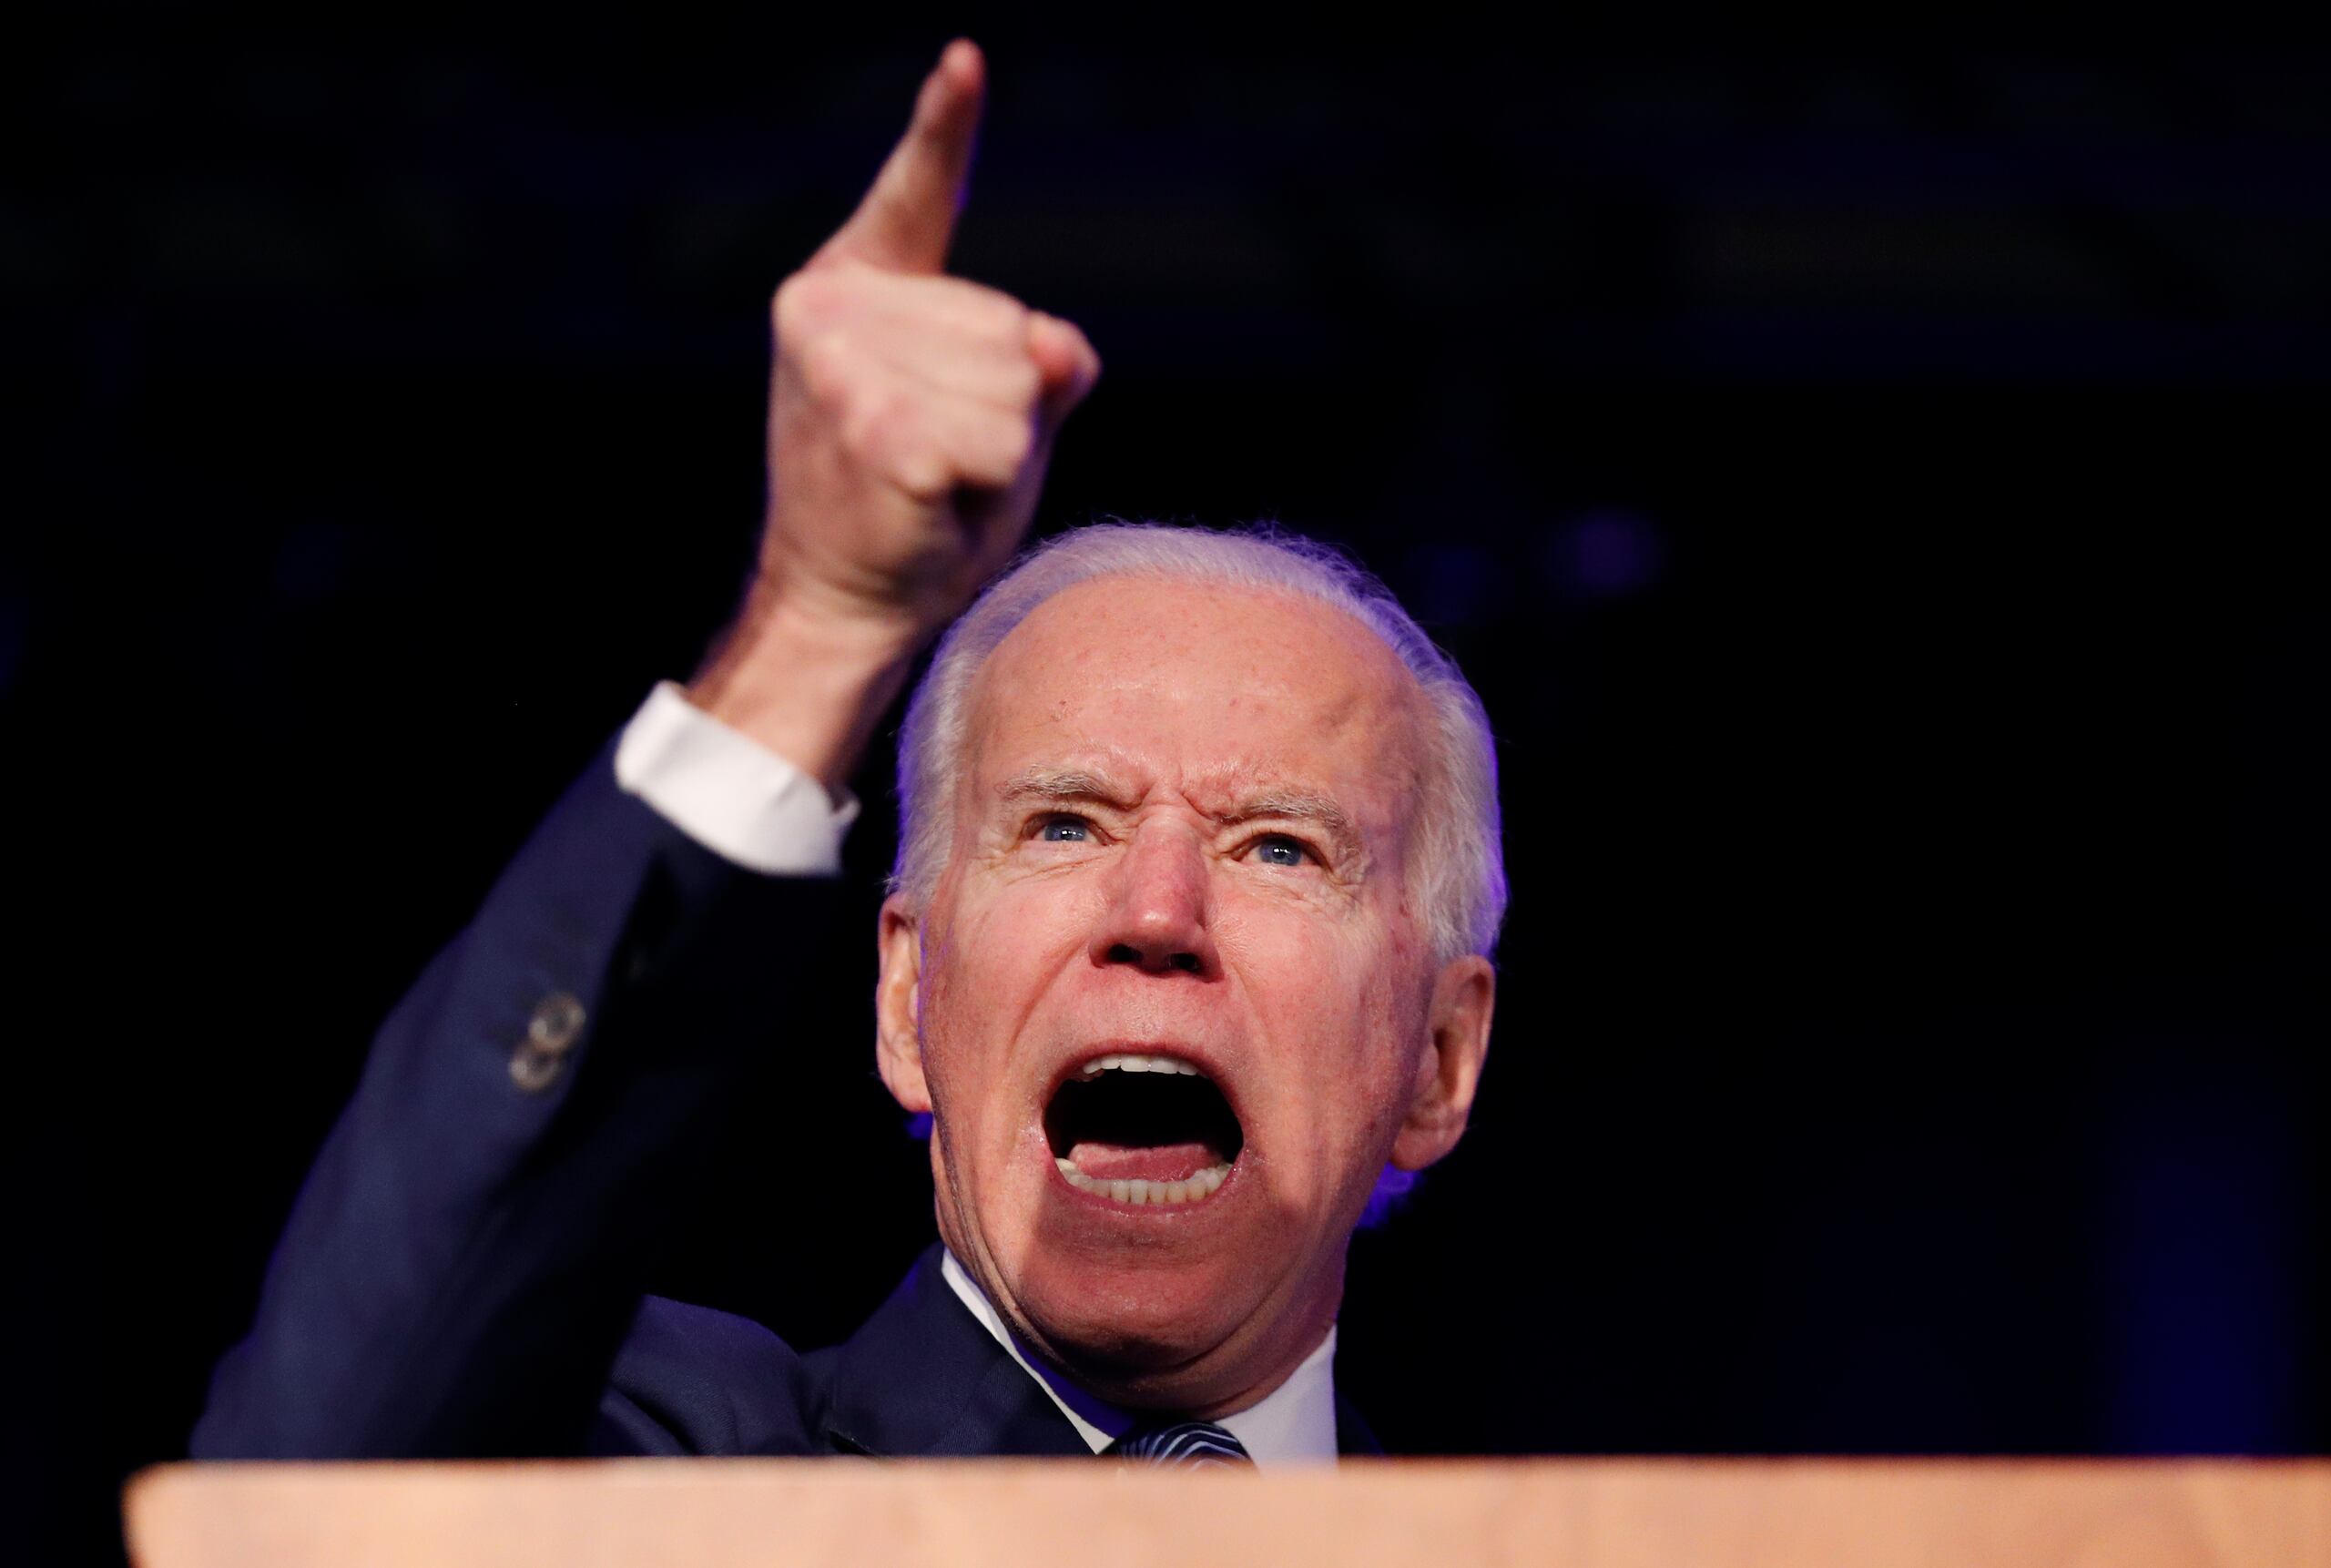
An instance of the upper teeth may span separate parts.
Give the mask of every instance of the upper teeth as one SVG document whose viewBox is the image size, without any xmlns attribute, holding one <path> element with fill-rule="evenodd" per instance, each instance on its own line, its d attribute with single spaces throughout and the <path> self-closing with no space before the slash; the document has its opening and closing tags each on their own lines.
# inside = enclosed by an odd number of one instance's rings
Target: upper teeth
<svg viewBox="0 0 2331 1568">
<path fill-rule="evenodd" d="M 1078 1075 L 1088 1080 L 1105 1071 L 1170 1073 L 1186 1075 L 1201 1075 L 1197 1067 L 1186 1062 L 1166 1056 L 1117 1054 L 1104 1056 L 1085 1064 Z"/>
</svg>

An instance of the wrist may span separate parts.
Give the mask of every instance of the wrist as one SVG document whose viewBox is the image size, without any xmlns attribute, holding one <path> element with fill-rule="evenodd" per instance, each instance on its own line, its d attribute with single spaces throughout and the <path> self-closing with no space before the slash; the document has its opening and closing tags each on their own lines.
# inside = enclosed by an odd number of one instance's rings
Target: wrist
<svg viewBox="0 0 2331 1568">
<path fill-rule="evenodd" d="M 756 584 L 734 623 L 721 636 L 684 692 L 691 704 L 810 775 L 839 797 L 905 678 L 922 636 L 914 626 L 870 616 L 835 614 Z"/>
</svg>

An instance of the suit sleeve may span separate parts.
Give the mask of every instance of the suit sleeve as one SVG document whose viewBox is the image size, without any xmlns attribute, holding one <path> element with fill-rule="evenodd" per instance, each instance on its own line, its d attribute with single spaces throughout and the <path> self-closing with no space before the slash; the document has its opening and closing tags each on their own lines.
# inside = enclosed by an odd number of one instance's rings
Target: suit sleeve
<svg viewBox="0 0 2331 1568">
<path fill-rule="evenodd" d="M 607 1369 L 638 1307 L 652 1244 L 727 1105 L 773 1052 L 785 997 L 817 981 L 818 942 L 844 906 L 833 880 L 756 874 L 703 848 L 616 785 L 610 749 L 568 793 L 500 880 L 466 931 L 435 960 L 378 1033 L 358 1089 L 319 1156 L 269 1268 L 253 1329 L 219 1367 L 191 1445 L 196 1458 L 395 1458 L 574 1453 L 585 1449 Z"/>
</svg>

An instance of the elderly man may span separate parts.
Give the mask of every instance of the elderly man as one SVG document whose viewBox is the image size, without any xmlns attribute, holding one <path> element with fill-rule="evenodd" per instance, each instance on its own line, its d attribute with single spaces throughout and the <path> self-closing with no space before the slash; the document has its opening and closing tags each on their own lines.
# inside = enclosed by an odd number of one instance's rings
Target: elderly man
<svg viewBox="0 0 2331 1568">
<path fill-rule="evenodd" d="M 521 854 L 471 926 L 395 1013 L 290 1223 L 250 1337 L 222 1362 L 194 1447 L 201 1456 L 587 1452 L 1155 1453 L 1291 1461 L 1373 1446 L 1332 1393 L 1333 1334 L 1349 1236 L 1384 1171 L 1430 1166 L 1463 1133 L 1491 1029 L 1493 940 L 1503 901 L 1491 739 L 1472 692 L 1392 600 L 1339 556 L 1299 543 L 1144 527 L 1088 528 L 1054 541 L 990 587 L 950 630 L 911 704 L 900 753 L 903 836 L 879 933 L 877 1063 L 901 1105 L 929 1115 L 940 1245 L 850 1342 L 803 1356 L 744 1319 L 641 1296 L 640 1260 L 681 1179 L 675 1158 L 803 984 L 783 933 L 826 917 L 851 770 L 916 653 L 1018 546 L 1057 430 L 1099 372 L 1076 329 L 942 271 L 979 113 L 983 62 L 958 42 L 925 82 L 910 128 L 849 223 L 776 296 L 769 514 L 758 569 L 738 621 L 689 688 L 661 687 Z"/>
</svg>

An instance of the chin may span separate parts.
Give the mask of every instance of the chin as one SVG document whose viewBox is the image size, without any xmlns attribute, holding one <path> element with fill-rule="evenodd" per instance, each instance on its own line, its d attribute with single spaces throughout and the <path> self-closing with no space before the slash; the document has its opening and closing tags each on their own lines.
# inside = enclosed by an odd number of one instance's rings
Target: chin
<svg viewBox="0 0 2331 1568">
<path fill-rule="evenodd" d="M 1014 1287 L 1017 1301 L 1047 1348 L 1079 1371 L 1144 1380 L 1196 1369 L 1234 1351 L 1240 1329 L 1269 1310 L 1267 1304 L 1237 1295 L 1237 1271 L 1206 1263 L 1177 1265 L 1140 1258 L 1107 1260 L 1040 1253 L 1028 1261 Z"/>
<path fill-rule="evenodd" d="M 1094 1237 L 1084 1225 L 1066 1224 L 1067 1235 L 1038 1233 L 1023 1253 L 1008 1286 L 1023 1332 L 1047 1357 L 1095 1393 L 1122 1405 L 1206 1414 L 1241 1408 L 1290 1369 L 1332 1322 L 1338 1280 L 1328 1283 L 1322 1297 L 1288 1276 L 1295 1259 L 1281 1227 L 1262 1233 L 1282 1238 L 1277 1246 L 1259 1245 L 1262 1237 L 1210 1236 L 1205 1247 L 1184 1250 L 1175 1238 Z M 1307 1308 L 1317 1296 L 1325 1303 L 1316 1314 Z"/>
</svg>

